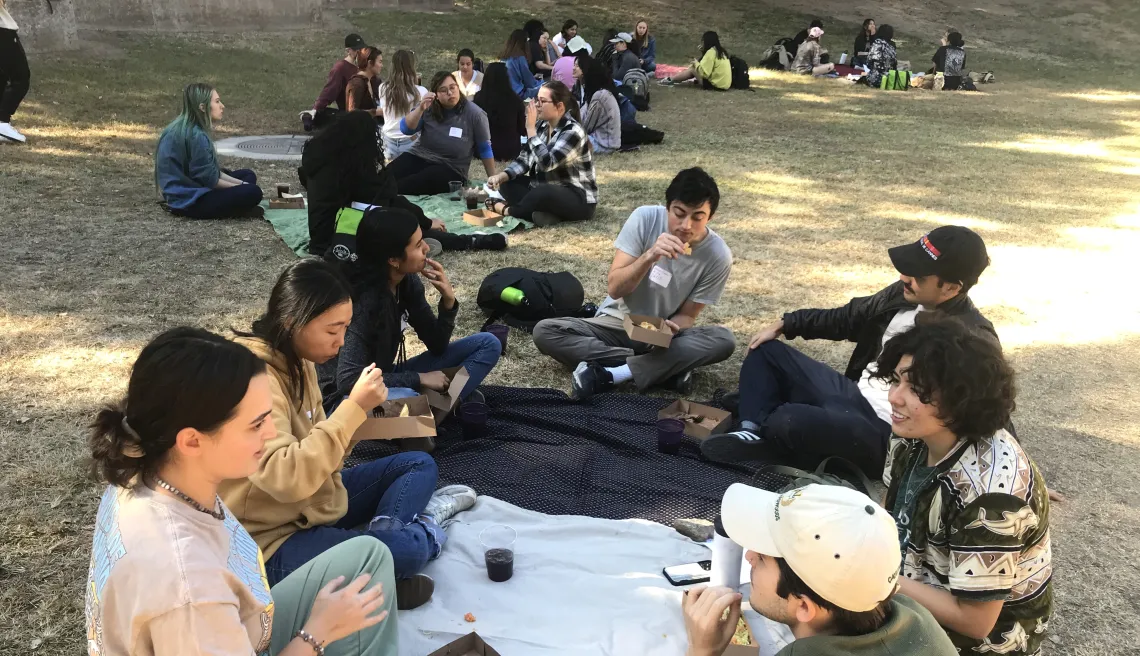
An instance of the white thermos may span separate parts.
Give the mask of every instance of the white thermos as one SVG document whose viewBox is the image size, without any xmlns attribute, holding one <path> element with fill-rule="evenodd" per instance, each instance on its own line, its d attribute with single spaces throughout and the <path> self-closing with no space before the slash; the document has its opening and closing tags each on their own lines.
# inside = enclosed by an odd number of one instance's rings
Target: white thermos
<svg viewBox="0 0 1140 656">
<path fill-rule="evenodd" d="M 843 52 L 840 57 L 839 62 L 840 65 L 845 65 L 847 62 L 848 54 L 847 52 Z"/>
<path fill-rule="evenodd" d="M 741 582 L 741 573 L 743 558 L 743 548 L 731 540 L 724 531 L 719 515 L 714 522 L 714 532 L 711 549 L 712 553 L 709 585 L 726 587 L 734 591 L 739 589 Z"/>
</svg>

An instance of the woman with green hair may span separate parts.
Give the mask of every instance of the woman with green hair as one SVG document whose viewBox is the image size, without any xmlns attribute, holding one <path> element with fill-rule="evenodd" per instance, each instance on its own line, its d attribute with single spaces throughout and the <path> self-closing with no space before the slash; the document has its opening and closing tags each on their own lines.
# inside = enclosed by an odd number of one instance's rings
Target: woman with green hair
<svg viewBox="0 0 1140 656">
<path fill-rule="evenodd" d="M 212 137 L 213 123 L 223 117 L 224 107 L 215 88 L 205 83 L 194 83 L 184 87 L 182 113 L 165 128 L 159 138 L 155 159 L 155 178 L 169 208 L 175 214 L 197 219 L 207 219 L 248 215 L 258 212 L 263 195 L 253 171 L 246 169 L 231 171 L 219 167 Z"/>
</svg>

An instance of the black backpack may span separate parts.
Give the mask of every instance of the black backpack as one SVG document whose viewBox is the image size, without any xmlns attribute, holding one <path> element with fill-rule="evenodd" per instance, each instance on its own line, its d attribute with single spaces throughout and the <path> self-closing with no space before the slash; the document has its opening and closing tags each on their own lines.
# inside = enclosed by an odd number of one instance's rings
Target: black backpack
<svg viewBox="0 0 1140 656">
<path fill-rule="evenodd" d="M 665 137 L 665 133 L 661 131 L 653 129 L 633 121 L 623 121 L 621 125 L 621 133 L 622 147 L 624 148 L 642 145 L 656 144 L 660 144 Z"/>
<path fill-rule="evenodd" d="M 483 281 L 477 294 L 477 303 L 489 317 L 483 328 L 502 318 L 507 325 L 531 332 L 538 321 L 556 317 L 579 316 L 584 313 L 584 290 L 579 280 L 570 272 L 554 272 L 542 273 L 524 268 L 502 268 L 491 273 Z M 516 306 L 501 300 L 501 294 L 506 287 L 513 287 L 522 291 L 524 295 L 524 301 Z"/>
<path fill-rule="evenodd" d="M 736 89 L 749 89 L 750 85 L 749 70 L 746 61 L 739 57 L 735 56 L 730 56 L 731 78 L 731 88 Z"/>
</svg>

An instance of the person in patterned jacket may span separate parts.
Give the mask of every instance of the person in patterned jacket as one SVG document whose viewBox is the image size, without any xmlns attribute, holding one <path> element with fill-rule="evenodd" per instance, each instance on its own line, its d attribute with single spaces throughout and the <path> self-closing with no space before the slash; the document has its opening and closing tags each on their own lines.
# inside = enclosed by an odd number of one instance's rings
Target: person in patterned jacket
<svg viewBox="0 0 1140 656">
<path fill-rule="evenodd" d="M 1028 656 L 1040 655 L 1052 612 L 1053 601 L 1048 489 L 1038 468 L 1006 428 L 1015 405 L 1014 373 L 995 341 L 951 318 L 918 322 L 914 328 L 888 340 L 876 363 L 877 378 L 889 383 L 893 434 L 883 479 L 888 488 L 884 506 L 896 519 L 902 553 L 901 592 L 926 607 L 945 629 L 961 654 L 982 653 Z"/>
<path fill-rule="evenodd" d="M 540 89 L 535 100 L 527 104 L 525 122 L 527 139 L 519 156 L 503 171 L 489 177 L 488 186 L 501 192 L 505 202 L 489 201 L 489 210 L 534 222 L 537 226 L 549 226 L 564 221 L 581 221 L 593 218 L 598 200 L 598 188 L 596 183 L 590 142 L 581 124 L 580 110 L 572 92 L 562 82 L 549 82 Z"/>
</svg>

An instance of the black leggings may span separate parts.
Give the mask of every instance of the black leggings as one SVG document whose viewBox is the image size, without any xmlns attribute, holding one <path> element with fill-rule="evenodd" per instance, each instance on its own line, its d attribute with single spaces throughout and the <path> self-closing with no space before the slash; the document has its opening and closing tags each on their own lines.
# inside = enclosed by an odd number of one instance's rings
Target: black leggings
<svg viewBox="0 0 1140 656">
<path fill-rule="evenodd" d="M 30 87 L 30 70 L 25 53 L 16 30 L 0 29 L 0 123 L 8 123 L 24 98 Z"/>
<path fill-rule="evenodd" d="M 543 212 L 555 216 L 564 221 L 583 221 L 593 218 L 597 206 L 586 202 L 585 193 L 579 189 L 559 184 L 539 183 L 532 187 L 532 178 L 524 175 L 501 184 L 500 191 L 508 206 L 508 213 L 517 218 L 530 221 L 534 212 Z"/>
<path fill-rule="evenodd" d="M 256 185 L 257 178 L 253 170 L 245 169 L 231 171 L 223 169 L 223 172 L 248 184 L 225 188 L 212 189 L 200 197 L 188 208 L 172 210 L 175 214 L 195 219 L 208 219 L 227 218 L 250 210 L 259 205 L 263 198 L 263 191 Z"/>
<path fill-rule="evenodd" d="M 433 195 L 449 192 L 449 182 L 456 181 L 466 184 L 466 176 L 458 173 L 448 165 L 426 160 L 411 153 L 403 153 L 388 164 L 388 168 L 397 182 L 398 190 L 401 195 Z"/>
</svg>

